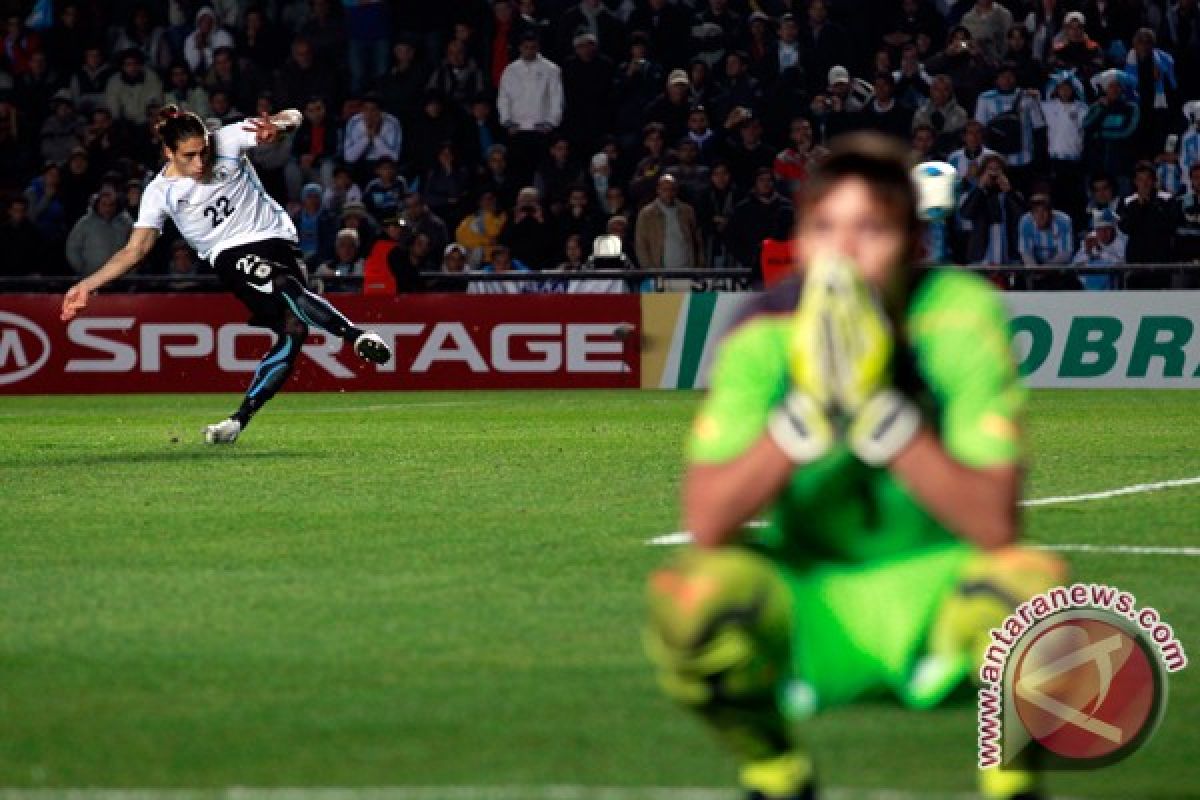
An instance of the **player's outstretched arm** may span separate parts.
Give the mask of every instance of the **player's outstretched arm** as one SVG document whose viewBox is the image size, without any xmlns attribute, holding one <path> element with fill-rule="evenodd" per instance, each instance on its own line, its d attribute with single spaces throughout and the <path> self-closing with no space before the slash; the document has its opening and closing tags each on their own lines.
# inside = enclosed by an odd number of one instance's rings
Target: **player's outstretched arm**
<svg viewBox="0 0 1200 800">
<path fill-rule="evenodd" d="M 137 266 L 149 253 L 157 240 L 159 232 L 152 228 L 134 228 L 129 240 L 125 246 L 114 254 L 100 269 L 80 281 L 70 288 L 64 297 L 60 318 L 64 322 L 68 322 L 86 307 L 91 293 L 126 274 Z"/>
<path fill-rule="evenodd" d="M 242 124 L 242 129 L 254 133 L 257 144 L 261 145 L 275 141 L 283 133 L 287 133 L 299 127 L 303 120 L 301 112 L 295 109 L 286 109 L 271 115 L 264 114 L 259 117 L 246 119 Z"/>
</svg>

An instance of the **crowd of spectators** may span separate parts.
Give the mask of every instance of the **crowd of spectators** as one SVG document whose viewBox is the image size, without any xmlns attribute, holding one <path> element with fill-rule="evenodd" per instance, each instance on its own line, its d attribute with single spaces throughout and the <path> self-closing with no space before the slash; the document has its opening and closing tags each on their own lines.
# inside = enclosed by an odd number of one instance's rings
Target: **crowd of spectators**
<svg viewBox="0 0 1200 800">
<path fill-rule="evenodd" d="M 952 259 L 969 264 L 1102 264 L 1200 260 L 1200 16 L 1197 0 L 439 0 L 433 3 L 374 0 L 0 0 L 5 25 L 0 53 L 0 275 L 84 274 L 97 268 L 127 237 L 144 186 L 161 165 L 161 147 L 151 121 L 165 102 L 193 111 L 215 126 L 290 107 L 304 112 L 299 131 L 249 154 L 265 188 L 294 218 L 305 260 L 315 276 L 366 275 L 400 291 L 463 286 L 418 278 L 420 272 L 579 270 L 600 234 L 618 236 L 629 263 L 644 268 L 757 266 L 762 239 L 785 237 L 793 221 L 791 197 L 837 133 L 868 127 L 908 141 L 918 158 L 950 161 L 961 174 L 959 210 L 946 229 Z M 197 269 L 196 257 L 169 229 L 143 270 L 176 276 L 182 287 Z M 1065 273 L 1044 273 L 1043 285 L 1074 286 L 1079 280 Z M 1108 288 L 1108 276 L 1093 276 L 1088 288 Z"/>
</svg>

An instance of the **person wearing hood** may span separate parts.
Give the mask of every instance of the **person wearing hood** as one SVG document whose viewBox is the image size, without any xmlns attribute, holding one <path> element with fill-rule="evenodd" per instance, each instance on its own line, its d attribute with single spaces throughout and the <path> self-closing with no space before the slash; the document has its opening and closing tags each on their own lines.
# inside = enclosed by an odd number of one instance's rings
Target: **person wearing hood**
<svg viewBox="0 0 1200 800">
<path fill-rule="evenodd" d="M 450 275 L 462 275 L 468 271 L 469 266 L 466 247 L 453 241 L 444 247 L 441 268 L 441 272 Z M 429 291 L 444 293 L 461 293 L 466 291 L 467 285 L 465 281 L 449 278 L 440 278 L 429 281 L 428 286 Z"/>
<path fill-rule="evenodd" d="M 1048 148 L 1053 184 L 1053 194 L 1058 206 L 1074 220 L 1081 221 L 1086 198 L 1085 193 L 1083 160 L 1084 146 L 1083 121 L 1088 111 L 1087 105 L 1080 99 L 1082 88 L 1071 72 L 1055 73 L 1047 88 L 1046 99 L 1041 102 L 1042 113 L 1047 125 Z"/>
<path fill-rule="evenodd" d="M 1140 113 L 1138 106 L 1125 98 L 1122 82 L 1118 75 L 1108 75 L 1104 85 L 1103 93 L 1089 108 L 1083 122 L 1084 135 L 1091 141 L 1091 156 L 1090 173 L 1103 172 L 1117 177 L 1119 188 L 1123 194 L 1129 190 L 1128 166 L 1131 160 L 1130 141 L 1139 125 Z"/>
<path fill-rule="evenodd" d="M 292 217 L 298 236 L 298 246 L 306 264 L 312 269 L 333 257 L 336 226 L 336 221 L 331 213 L 323 208 L 323 190 L 320 184 L 310 183 L 303 187 L 300 207 Z"/>
<path fill-rule="evenodd" d="M 211 7 L 203 6 L 195 14 L 195 28 L 186 38 L 184 44 L 184 56 L 194 73 L 204 73 L 212 66 L 214 53 L 219 47 L 235 47 L 235 41 L 232 35 L 220 27 L 215 13 Z"/>
<path fill-rule="evenodd" d="M 41 129 L 41 154 L 44 160 L 60 163 L 65 163 L 73 149 L 81 144 L 86 124 L 82 117 L 76 113 L 73 101 L 69 90 L 60 88 L 51 99 L 51 105 L 53 112 L 43 123 Z"/>
<path fill-rule="evenodd" d="M 119 201 L 115 192 L 103 191 L 98 193 L 88 212 L 73 227 L 67 239 L 66 250 L 67 259 L 73 271 L 80 276 L 86 276 L 98 270 L 128 241 L 134 221 L 126 212 L 119 210 Z"/>
</svg>

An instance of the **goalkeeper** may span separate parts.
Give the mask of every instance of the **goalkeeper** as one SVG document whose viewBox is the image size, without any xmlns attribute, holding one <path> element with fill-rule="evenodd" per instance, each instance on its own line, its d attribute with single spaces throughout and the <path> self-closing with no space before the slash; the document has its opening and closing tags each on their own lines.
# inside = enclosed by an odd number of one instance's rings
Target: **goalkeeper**
<svg viewBox="0 0 1200 800">
<path fill-rule="evenodd" d="M 741 782 L 750 800 L 797 800 L 817 797 L 812 761 L 788 721 L 871 694 L 890 693 L 914 709 L 936 706 L 976 668 L 989 632 L 1021 601 L 1065 579 L 1063 564 L 1048 554 L 1016 547 L 1022 449 L 1020 424 L 1025 396 L 1010 353 L 1005 311 L 986 282 L 962 270 L 916 270 L 921 232 L 916 197 L 902 150 L 874 134 L 855 134 L 839 141 L 799 197 L 795 246 L 801 275 L 761 295 L 722 342 L 711 376 L 711 388 L 690 433 L 683 506 L 696 543 L 651 577 L 647 648 L 667 695 L 702 716 L 739 761 Z M 987 798 L 1039 798 L 1036 773 L 1016 766 L 980 772 L 980 786 Z M 742 525 L 766 510 L 767 527 L 744 532 Z"/>
</svg>

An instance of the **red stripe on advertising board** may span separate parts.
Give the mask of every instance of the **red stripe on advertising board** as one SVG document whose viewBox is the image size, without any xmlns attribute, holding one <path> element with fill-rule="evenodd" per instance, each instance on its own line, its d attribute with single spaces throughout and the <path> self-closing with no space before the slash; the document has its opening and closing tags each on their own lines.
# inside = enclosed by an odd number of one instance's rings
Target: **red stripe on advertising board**
<svg viewBox="0 0 1200 800">
<path fill-rule="evenodd" d="M 330 295 L 330 300 L 353 321 L 379 331 L 393 346 L 396 357 L 390 365 L 378 366 L 360 361 L 347 344 L 317 331 L 310 337 L 288 389 L 306 391 L 446 389 L 475 388 L 636 388 L 640 378 L 640 304 L 636 295 L 518 295 L 512 296 L 432 295 L 372 297 Z M 254 369 L 273 341 L 268 330 L 246 326 L 247 312 L 237 300 L 224 294 L 117 294 L 94 297 L 83 314 L 66 325 L 59 320 L 60 295 L 0 295 L 0 394 L 166 392 L 243 392 Z"/>
</svg>

